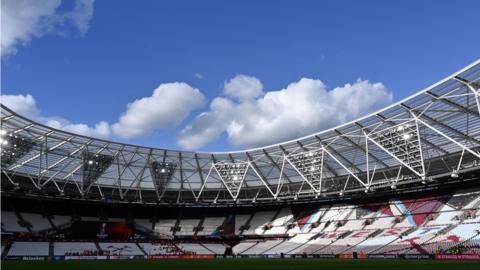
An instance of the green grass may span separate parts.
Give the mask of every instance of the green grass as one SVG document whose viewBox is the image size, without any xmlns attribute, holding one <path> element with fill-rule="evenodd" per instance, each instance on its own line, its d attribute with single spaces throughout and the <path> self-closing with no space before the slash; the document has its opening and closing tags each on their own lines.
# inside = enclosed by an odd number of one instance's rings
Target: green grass
<svg viewBox="0 0 480 270">
<path fill-rule="evenodd" d="M 356 270 L 360 270 L 364 269 L 373 270 L 377 269 L 382 270 L 426 270 L 430 269 L 439 270 L 476 270 L 480 269 L 480 261 L 462 261 L 406 260 L 361 260 L 307 259 L 218 259 L 214 260 L 200 259 L 171 259 L 167 260 L 147 261 L 149 260 L 122 260 L 100 261 L 1 261 L 2 270 L 63 270 L 67 269 L 80 270 L 91 270 L 95 269 L 108 270 L 171 270 L 188 269 L 211 270 L 264 270 L 286 270 L 294 269 L 296 270 L 311 269 Z"/>
</svg>

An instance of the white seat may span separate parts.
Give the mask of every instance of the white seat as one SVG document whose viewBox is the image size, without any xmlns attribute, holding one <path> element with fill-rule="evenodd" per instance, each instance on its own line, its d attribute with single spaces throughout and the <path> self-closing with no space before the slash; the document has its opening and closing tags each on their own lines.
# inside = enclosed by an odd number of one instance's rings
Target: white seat
<svg viewBox="0 0 480 270">
<path fill-rule="evenodd" d="M 59 256 L 65 255 L 67 253 L 80 253 L 80 254 L 86 251 L 94 251 L 98 250 L 96 246 L 93 242 L 55 242 L 54 245 L 54 255 Z"/>
<path fill-rule="evenodd" d="M 49 254 L 49 243 L 47 242 L 14 242 L 10 248 L 9 252 L 8 253 L 9 256 L 48 256 Z"/>
</svg>

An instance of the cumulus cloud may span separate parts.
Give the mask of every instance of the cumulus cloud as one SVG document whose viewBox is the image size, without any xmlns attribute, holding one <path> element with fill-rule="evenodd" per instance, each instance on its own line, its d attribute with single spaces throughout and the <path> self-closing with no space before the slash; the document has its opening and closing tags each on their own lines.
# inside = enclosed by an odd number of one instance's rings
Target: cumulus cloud
<svg viewBox="0 0 480 270">
<path fill-rule="evenodd" d="M 84 124 L 77 124 L 71 123 L 65 119 L 57 118 L 49 118 L 43 117 L 39 119 L 50 127 L 71 132 L 76 134 L 80 134 L 93 137 L 106 138 L 110 137 L 111 133 L 111 129 L 107 121 L 103 121 L 99 122 L 93 127 L 88 126 L 90 125 Z"/>
<path fill-rule="evenodd" d="M 224 83 L 224 94 L 234 99 L 239 99 L 237 100 L 244 101 L 253 99 L 261 95 L 262 93 L 263 86 L 259 79 L 250 76 L 242 75 L 238 75 L 229 81 Z"/>
<path fill-rule="evenodd" d="M 16 54 L 18 45 L 26 45 L 34 38 L 43 36 L 47 34 L 60 34 L 64 35 L 72 29 L 83 35 L 88 31 L 90 21 L 93 15 L 94 5 L 94 0 L 75 0 L 73 10 L 59 11 L 62 1 L 60 0 L 44 0 L 40 1 L 34 0 L 2 0 L 1 4 L 1 56 Z"/>
<path fill-rule="evenodd" d="M 262 84 L 257 78 L 240 75 L 224 83 L 223 96 L 212 99 L 208 110 L 200 113 L 178 133 L 177 143 L 187 149 L 197 149 L 210 143 L 225 134 L 229 143 L 235 146 L 252 147 L 266 145 L 307 135 L 360 117 L 390 104 L 393 100 L 392 93 L 387 90 L 383 84 L 359 79 L 352 83 L 330 89 L 320 80 L 304 78 L 290 84 L 281 90 L 264 92 Z M 185 83 L 177 82 L 160 84 L 150 96 L 137 99 L 128 104 L 116 123 L 111 124 L 101 121 L 91 126 L 86 124 L 74 123 L 62 118 L 44 116 L 38 108 L 35 99 L 30 95 L 2 95 L 0 102 L 18 113 L 55 128 L 89 136 L 105 138 L 112 137 L 131 139 L 148 135 L 156 130 L 177 128 L 194 111 L 205 105 L 205 96 L 198 90 Z"/>
<path fill-rule="evenodd" d="M 118 136 L 124 138 L 132 138 L 146 135 L 157 129 L 165 129 L 177 127 L 190 113 L 190 112 L 203 106 L 205 101 L 202 93 L 198 90 L 185 83 L 176 82 L 162 84 L 156 88 L 151 96 L 138 99 L 127 105 L 127 110 L 123 113 L 118 122 L 112 126 L 114 133 Z"/>
<path fill-rule="evenodd" d="M 36 101 L 33 96 L 29 94 L 25 95 L 18 94 L 20 95 L 0 95 L 0 102 L 15 112 L 21 115 L 57 129 L 63 130 L 83 135 L 104 138 L 109 137 L 111 132 L 108 123 L 103 121 L 98 123 L 93 127 L 84 124 L 78 124 L 72 123 L 65 119 L 58 117 L 49 117 L 42 115 L 37 106 Z"/>
<path fill-rule="evenodd" d="M 352 84 L 348 84 L 329 90 L 322 81 L 308 78 L 303 78 L 278 91 L 271 91 L 261 95 L 263 91 L 260 81 L 255 78 L 242 75 L 241 79 L 237 76 L 225 85 L 224 91 L 228 97 L 218 97 L 211 102 L 209 111 L 200 114 L 178 134 L 178 142 L 183 148 L 194 149 L 202 147 L 219 137 L 222 133 L 226 132 L 229 143 L 233 145 L 251 147 L 265 145 L 299 137 L 331 127 L 359 117 L 383 107 L 391 103 L 393 99 L 392 94 L 380 83 L 372 83 L 367 80 L 358 80 Z M 230 84 L 234 81 L 235 87 Z"/>
<path fill-rule="evenodd" d="M 196 89 L 185 83 L 176 82 L 161 84 L 156 88 L 151 96 L 138 99 L 128 104 L 125 112 L 120 115 L 118 122 L 111 125 L 105 121 L 101 121 L 92 126 L 80 123 L 72 123 L 64 118 L 58 117 L 44 116 L 38 108 L 34 97 L 29 94 L 25 95 L 1 95 L 0 102 L 17 113 L 54 128 L 88 136 L 106 138 L 116 135 L 117 137 L 129 139 L 145 136 L 158 129 L 172 129 L 177 127 L 193 111 L 205 105 L 205 99 L 200 90 Z"/>
<path fill-rule="evenodd" d="M 14 111 L 23 116 L 30 117 L 36 117 L 40 114 L 36 104 L 36 101 L 32 95 L 28 94 L 26 95 L 1 95 L 1 103 L 5 105 Z"/>
</svg>

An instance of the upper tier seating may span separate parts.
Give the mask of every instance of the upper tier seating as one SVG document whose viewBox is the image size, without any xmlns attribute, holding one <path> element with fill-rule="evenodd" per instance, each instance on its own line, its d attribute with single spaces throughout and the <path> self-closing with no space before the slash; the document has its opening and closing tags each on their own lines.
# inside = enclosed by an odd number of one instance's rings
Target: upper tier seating
<svg viewBox="0 0 480 270">
<path fill-rule="evenodd" d="M 161 234 L 170 236 L 173 235 L 172 227 L 174 227 L 176 223 L 176 220 L 174 219 L 161 219 L 156 222 L 154 227 L 154 231 Z"/>
<path fill-rule="evenodd" d="M 53 215 L 51 219 L 51 220 L 55 226 L 61 226 L 67 224 L 71 222 L 72 218 L 71 216 L 55 215 Z"/>
<path fill-rule="evenodd" d="M 182 219 L 180 222 L 179 227 L 180 225 L 180 231 L 178 231 L 174 234 L 177 236 L 192 236 L 195 234 L 195 230 L 194 229 L 199 225 L 200 221 L 199 219 Z"/>
<path fill-rule="evenodd" d="M 259 235 L 263 234 L 264 230 L 263 227 L 268 224 L 273 218 L 275 214 L 275 211 L 260 211 L 255 213 L 255 214 L 251 220 L 249 225 L 249 229 L 243 232 L 243 235 Z"/>
<path fill-rule="evenodd" d="M 282 209 L 281 209 L 276 218 L 270 224 L 272 227 L 264 232 L 264 235 L 276 235 L 285 234 L 287 230 L 286 224 L 292 220 L 293 219 L 293 215 L 290 208 L 284 208 Z"/>
<path fill-rule="evenodd" d="M 206 217 L 203 222 L 203 226 L 202 224 L 203 229 L 196 234 L 199 235 L 205 235 L 205 236 L 214 234 L 217 230 L 218 227 L 222 225 L 225 220 L 225 217 Z"/>
<path fill-rule="evenodd" d="M 235 233 L 236 235 L 240 235 L 242 230 L 242 227 L 247 223 L 251 216 L 252 215 L 235 215 Z"/>
<path fill-rule="evenodd" d="M 135 219 L 134 221 L 136 225 L 144 228 L 150 230 L 152 229 L 152 224 L 150 220 L 146 219 Z"/>
<path fill-rule="evenodd" d="M 1 217 L 2 229 L 6 231 L 13 232 L 28 232 L 28 228 L 20 226 L 19 221 L 17 217 L 14 212 L 4 211 L 1 212 Z"/>
<path fill-rule="evenodd" d="M 21 216 L 32 225 L 31 229 L 33 230 L 31 231 L 40 231 L 52 228 L 52 227 L 49 221 L 41 215 L 40 214 L 22 213 L 21 212 Z"/>
</svg>

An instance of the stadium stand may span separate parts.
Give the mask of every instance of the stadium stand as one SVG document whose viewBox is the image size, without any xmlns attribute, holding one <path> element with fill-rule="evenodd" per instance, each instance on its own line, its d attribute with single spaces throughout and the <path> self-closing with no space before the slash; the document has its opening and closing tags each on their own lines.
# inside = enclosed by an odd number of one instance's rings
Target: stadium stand
<svg viewBox="0 0 480 270">
<path fill-rule="evenodd" d="M 43 217 L 39 214 L 25 213 L 21 213 L 21 215 L 25 221 L 27 221 L 31 226 L 31 230 L 35 231 L 39 231 L 43 230 L 50 229 L 52 226 L 49 220 Z"/>
<path fill-rule="evenodd" d="M 223 255 L 225 253 L 226 249 L 228 246 L 222 243 L 223 244 L 213 243 L 202 243 L 203 246 L 215 254 L 219 255 Z"/>
<path fill-rule="evenodd" d="M 452 194 L 428 195 L 413 198 L 395 198 L 382 203 L 360 204 L 328 204 L 299 211 L 292 207 L 282 207 L 275 210 L 260 210 L 245 214 L 231 215 L 236 219 L 228 219 L 229 215 L 198 218 L 183 218 L 158 219 L 152 232 L 164 237 L 174 238 L 158 242 L 140 241 L 107 242 L 100 240 L 97 244 L 91 241 L 52 241 L 52 250 L 49 254 L 49 242 L 13 241 L 7 256 L 24 256 L 73 255 L 86 256 L 94 254 L 125 255 L 180 255 L 184 254 L 205 255 L 224 255 L 229 245 L 222 241 L 226 235 L 222 228 L 231 220 L 235 226 L 233 237 L 238 240 L 232 246 L 232 253 L 241 256 L 295 254 L 316 254 L 325 255 L 350 253 L 369 254 L 452 254 L 462 252 L 478 253 L 480 241 L 480 224 L 478 210 L 480 190 L 461 190 Z M 18 215 L 10 211 L 2 211 L 2 232 L 36 234 L 43 231 L 62 232 L 77 222 L 68 215 L 51 215 L 51 221 L 40 214 L 20 211 Z M 153 227 L 150 219 L 134 218 L 131 224 L 140 228 Z M 76 219 L 82 222 L 99 222 L 97 227 L 105 226 L 98 218 L 86 215 Z M 14 205 L 19 209 L 28 208 L 28 201 L 8 200 L 7 205 Z M 124 217 L 108 217 L 109 222 L 123 224 Z M 214 237 L 220 241 L 212 242 L 201 240 Z M 240 237 L 250 237 L 255 239 L 244 239 Z M 188 216 L 188 212 L 181 215 Z"/>
<path fill-rule="evenodd" d="M 56 226 L 61 226 L 67 224 L 71 222 L 72 218 L 71 216 L 53 215 L 51 219 L 51 220 L 55 227 Z"/>
<path fill-rule="evenodd" d="M 157 242 L 155 243 L 139 243 L 139 246 L 144 250 L 147 255 L 176 255 L 183 254 L 183 251 L 179 248 L 174 243 L 170 242 Z"/>
<path fill-rule="evenodd" d="M 253 216 L 248 225 L 249 227 L 247 230 L 243 231 L 243 235 L 262 235 L 264 232 L 265 228 L 264 226 L 270 223 L 274 217 L 275 213 L 275 211 L 259 211 L 261 212 L 256 212 Z"/>
<path fill-rule="evenodd" d="M 2 252 L 9 256 L 119 256 L 206 255 L 212 256 L 317 255 L 423 255 L 446 254 L 478 254 L 480 249 L 480 155 L 478 151 L 480 138 L 477 106 L 467 98 L 473 85 L 477 87 L 480 75 L 480 61 L 406 100 L 352 123 L 293 141 L 257 149 L 227 153 L 198 153 L 149 148 L 99 140 L 51 129 L 18 115 L 2 105 L 2 187 L 1 206 Z M 423 119 L 414 113 L 421 110 Z M 43 177 L 37 180 L 39 170 Z"/>
<path fill-rule="evenodd" d="M 96 247 L 95 243 L 91 242 L 54 242 L 54 255 L 56 256 L 67 255 L 77 255 L 90 254 L 98 251 L 97 247 Z"/>
<path fill-rule="evenodd" d="M 248 223 L 251 218 L 251 215 L 235 215 L 235 233 L 236 235 L 240 235 L 246 227 L 247 226 L 249 226 Z"/>
<path fill-rule="evenodd" d="M 176 223 L 176 219 L 160 219 L 155 223 L 154 230 L 156 232 L 165 235 L 173 235 L 174 232 L 173 229 L 174 228 Z"/>
<path fill-rule="evenodd" d="M 200 220 L 198 219 L 182 219 L 179 224 L 180 230 L 175 233 L 176 236 L 192 236 L 196 233 L 196 229 L 198 226 L 200 222 Z"/>
<path fill-rule="evenodd" d="M 132 243 L 124 242 L 120 243 L 110 242 L 100 242 L 99 245 L 101 250 L 103 251 L 107 251 L 111 255 L 144 255 L 143 251 L 142 251 L 136 243 Z"/>
<path fill-rule="evenodd" d="M 15 214 L 14 212 L 4 211 L 2 211 L 1 214 L 2 218 L 1 219 L 2 226 L 2 230 L 6 231 L 15 232 L 28 232 L 28 230 L 25 226 L 21 226 L 19 223 L 20 220 L 18 218 Z"/>
<path fill-rule="evenodd" d="M 208 255 L 214 254 L 215 253 L 205 247 L 201 244 L 199 243 L 177 243 L 178 247 L 186 253 L 189 254 Z"/>
<path fill-rule="evenodd" d="M 223 223 L 225 221 L 225 217 L 207 217 L 203 219 L 202 229 L 198 231 L 197 235 L 202 236 L 204 236 L 213 235 L 217 230 Z"/>
<path fill-rule="evenodd" d="M 11 256 L 48 256 L 49 254 L 49 243 L 47 242 L 14 242 L 11 246 L 8 255 Z"/>
</svg>

